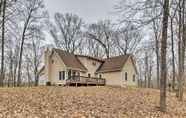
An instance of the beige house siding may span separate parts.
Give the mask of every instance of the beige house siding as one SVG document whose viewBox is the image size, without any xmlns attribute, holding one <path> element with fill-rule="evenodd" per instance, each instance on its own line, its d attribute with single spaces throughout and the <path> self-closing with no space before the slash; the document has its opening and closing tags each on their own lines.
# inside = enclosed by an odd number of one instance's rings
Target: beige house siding
<svg viewBox="0 0 186 118">
<path fill-rule="evenodd" d="M 44 68 L 43 71 L 39 73 L 39 85 L 46 85 L 47 80 L 45 74 L 46 73 Z"/>
<path fill-rule="evenodd" d="M 88 74 L 91 74 L 91 77 L 98 77 L 97 73 L 96 75 L 95 73 L 98 68 L 101 64 L 101 62 L 91 59 L 90 59 L 86 57 L 78 57 L 78 58 L 80 61 L 88 70 L 86 73 L 81 73 L 82 76 L 86 76 L 87 78 Z"/>
<path fill-rule="evenodd" d="M 77 56 L 77 57 L 82 64 L 87 68 L 87 71 L 84 72 L 75 68 L 66 67 L 66 66 L 63 61 L 55 51 L 54 50 L 52 56 L 50 51 L 46 51 L 45 54 L 45 62 L 44 77 L 42 74 L 42 80 L 47 80 L 45 81 L 41 81 L 41 84 L 45 83 L 48 81 L 52 83 L 50 84 L 65 84 L 66 80 L 59 80 L 59 72 L 61 71 L 65 71 L 65 79 L 69 78 L 68 77 L 68 71 L 71 70 L 75 71 L 80 73 L 80 76 L 88 77 L 88 74 L 91 74 L 91 77 L 99 77 L 100 74 L 102 77 L 102 78 L 106 79 L 106 85 L 121 86 L 137 86 L 137 73 L 134 66 L 135 66 L 133 63 L 132 57 L 129 57 L 121 71 L 110 72 L 102 73 L 98 73 L 96 74 L 97 69 L 99 68 L 102 63 L 100 61 L 86 57 Z M 127 82 L 125 79 L 125 73 L 127 73 Z M 135 81 L 133 81 L 133 75 L 135 75 Z"/>
<path fill-rule="evenodd" d="M 137 72 L 136 74 L 135 67 L 134 66 L 131 58 L 129 58 L 125 64 L 122 70 L 122 86 L 126 86 L 124 85 L 131 86 L 137 86 Z M 127 72 L 127 81 L 125 81 L 125 72 Z M 135 75 L 135 81 L 133 81 L 133 75 Z"/>
<path fill-rule="evenodd" d="M 120 86 L 124 87 L 125 86 L 137 86 L 137 74 L 135 70 L 134 65 L 133 66 L 132 61 L 130 57 L 125 64 L 122 70 L 123 71 L 113 72 L 104 73 L 102 74 L 103 78 L 107 79 L 106 80 L 106 85 Z M 125 72 L 127 72 L 127 81 L 125 81 Z M 135 75 L 135 83 L 133 80 L 133 75 Z"/>
<path fill-rule="evenodd" d="M 50 66 L 49 64 L 50 70 L 50 74 L 48 75 L 50 75 L 48 79 L 52 84 L 65 84 L 65 81 L 63 80 L 59 80 L 59 72 L 61 71 L 65 71 L 66 72 L 66 67 L 65 66 L 64 64 L 55 52 L 54 53 L 53 55 L 52 53 L 52 57 L 50 59 Z M 67 78 L 67 73 L 66 73 L 65 74 L 66 77 L 64 78 Z"/>
<path fill-rule="evenodd" d="M 51 64 L 50 57 L 50 51 L 47 49 L 45 52 L 44 56 L 45 70 L 44 68 L 45 72 L 45 79 L 48 81 L 52 81 L 50 80 L 51 76 L 51 66 L 50 62 Z"/>
<path fill-rule="evenodd" d="M 110 72 L 108 73 L 104 73 L 103 72 L 102 77 L 106 79 L 106 85 L 119 86 L 121 86 L 122 80 L 121 79 L 122 75 L 121 77 L 121 72 Z"/>
</svg>

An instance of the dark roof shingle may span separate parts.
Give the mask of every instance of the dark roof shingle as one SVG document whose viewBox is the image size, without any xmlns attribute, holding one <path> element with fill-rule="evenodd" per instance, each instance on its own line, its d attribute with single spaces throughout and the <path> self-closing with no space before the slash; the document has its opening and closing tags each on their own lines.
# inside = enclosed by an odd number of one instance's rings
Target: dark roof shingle
<svg viewBox="0 0 186 118">
<path fill-rule="evenodd" d="M 59 49 L 53 49 L 60 57 L 63 61 L 66 66 L 70 68 L 78 69 L 82 71 L 87 71 L 87 70 L 84 66 L 75 55 Z"/>
<path fill-rule="evenodd" d="M 87 71 L 87 69 L 81 62 L 77 57 L 85 57 L 89 58 L 102 62 L 102 63 L 98 69 L 97 69 L 96 73 L 101 73 L 112 72 L 121 71 L 126 62 L 131 55 L 130 54 L 124 55 L 113 57 L 106 59 L 100 59 L 87 56 L 79 55 L 75 55 L 71 53 L 69 53 L 66 51 L 59 49 L 53 49 L 53 51 L 55 51 L 60 57 L 66 66 L 70 68 L 77 69 L 83 71 Z"/>
<path fill-rule="evenodd" d="M 99 73 L 110 72 L 121 71 L 128 58 L 130 57 L 129 53 L 128 55 L 123 55 L 114 57 L 107 59 L 105 59 L 105 62 L 98 68 L 97 72 Z"/>
<path fill-rule="evenodd" d="M 89 56 L 85 55 L 74 55 L 78 57 L 83 57 L 87 58 L 101 62 L 104 62 L 104 60 L 100 58 L 96 57 Z"/>
</svg>

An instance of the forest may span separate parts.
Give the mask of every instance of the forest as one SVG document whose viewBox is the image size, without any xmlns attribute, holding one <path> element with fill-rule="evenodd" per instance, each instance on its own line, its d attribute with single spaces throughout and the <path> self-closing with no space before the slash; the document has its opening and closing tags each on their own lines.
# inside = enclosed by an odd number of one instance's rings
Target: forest
<svg viewBox="0 0 186 118">
<path fill-rule="evenodd" d="M 44 51 L 48 48 L 59 48 L 67 51 L 67 52 L 99 57 L 109 58 L 113 56 L 120 55 L 131 54 L 135 57 L 138 70 L 138 86 L 144 88 L 155 88 L 160 90 L 160 111 L 166 111 L 166 96 L 168 89 L 173 92 L 179 101 L 183 101 L 184 90 L 185 86 L 184 84 L 186 75 L 185 69 L 186 27 L 186 0 L 121 0 L 113 5 L 113 12 L 117 15 L 118 19 L 116 23 L 109 19 L 105 19 L 92 23 L 87 23 L 78 15 L 71 13 L 61 13 L 57 12 L 54 16 L 50 16 L 45 6 L 45 2 L 42 0 L 0 0 L 0 58 L 1 65 L 0 70 L 0 86 L 5 87 L 38 86 L 39 76 L 38 75 L 43 63 L 43 57 Z M 52 38 L 52 40 L 48 40 L 48 36 Z"/>
</svg>

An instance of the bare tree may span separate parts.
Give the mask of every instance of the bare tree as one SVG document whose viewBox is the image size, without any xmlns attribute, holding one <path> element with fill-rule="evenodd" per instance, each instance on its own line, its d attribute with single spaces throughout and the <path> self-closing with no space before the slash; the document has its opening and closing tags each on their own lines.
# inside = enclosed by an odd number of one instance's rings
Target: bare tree
<svg viewBox="0 0 186 118">
<path fill-rule="evenodd" d="M 167 74 L 167 66 L 166 62 L 167 48 L 167 31 L 168 27 L 169 11 L 169 0 L 164 0 L 163 5 L 163 18 L 162 22 L 163 26 L 162 31 L 161 49 L 161 65 L 160 63 L 161 67 L 160 65 L 161 70 L 160 83 L 160 110 L 163 112 L 167 111 L 166 110 L 166 90 Z"/>
<path fill-rule="evenodd" d="M 56 47 L 61 48 L 69 52 L 74 53 L 80 46 L 82 42 L 82 32 L 83 22 L 81 18 L 76 15 L 71 14 L 67 13 L 66 14 L 56 13 L 55 16 L 55 21 L 56 25 L 52 25 L 50 22 L 49 26 L 51 27 L 50 29 L 50 33 L 54 40 Z"/>
<path fill-rule="evenodd" d="M 3 6 L 2 21 L 2 32 L 1 47 L 1 71 L 0 78 L 1 76 L 0 81 L 0 86 L 3 86 L 4 74 L 4 46 L 5 42 L 4 44 L 5 40 L 5 22 L 6 8 L 6 0 L 3 0 L 2 6 Z"/>
<path fill-rule="evenodd" d="M 174 10 L 172 7 L 171 12 L 172 10 L 170 17 L 170 26 L 171 40 L 171 47 L 172 61 L 172 89 L 175 90 L 175 86 L 176 76 L 176 71 L 175 62 L 175 58 L 174 43 L 174 33 L 175 35 L 174 30 L 174 24 L 173 24 L 177 11 L 178 10 Z M 173 0 L 172 3 L 171 5 L 173 5 Z"/>
<path fill-rule="evenodd" d="M 104 50 L 105 52 L 106 57 L 109 58 L 110 56 L 110 50 L 113 43 L 113 39 L 112 41 L 113 35 L 113 26 L 109 20 L 104 20 L 106 21 L 99 21 L 98 23 L 89 25 L 87 33 L 86 33 L 88 38 L 94 40 L 100 44 Z"/>
<path fill-rule="evenodd" d="M 96 41 L 88 38 L 86 38 L 85 43 L 87 43 L 83 46 L 86 46 L 88 55 L 95 57 L 104 57 L 104 54 L 105 56 L 104 50 L 100 44 Z"/>
<path fill-rule="evenodd" d="M 31 72 L 31 61 L 28 55 L 25 56 L 26 60 L 26 73 L 28 82 L 28 86 L 31 86 L 32 79 Z"/>
<path fill-rule="evenodd" d="M 160 37 L 160 33 L 159 33 L 161 29 L 159 28 L 161 28 L 159 22 L 160 22 L 159 19 L 154 19 L 152 23 L 152 27 L 154 35 L 155 44 L 155 48 L 156 60 L 156 70 L 157 74 L 156 72 L 157 82 L 157 88 L 159 88 L 160 84 L 159 86 L 160 82 L 160 47 L 159 49 L 160 45 L 160 40 L 159 42 Z"/>
<path fill-rule="evenodd" d="M 39 30 L 37 31 L 33 34 L 33 38 L 32 39 L 30 42 L 31 42 L 30 46 L 29 46 L 31 50 L 30 54 L 32 55 L 28 56 L 29 59 L 30 57 L 31 63 L 31 67 L 33 68 L 34 78 L 35 82 L 34 85 L 37 86 L 38 86 L 39 78 L 39 68 L 41 65 L 42 60 L 41 59 L 43 51 L 44 53 L 44 48 L 42 48 L 42 45 L 41 45 L 44 40 L 44 34 L 40 31 Z"/>
<path fill-rule="evenodd" d="M 149 66 L 148 61 L 149 63 L 148 54 L 149 53 L 145 52 L 145 86 L 146 88 L 149 82 L 148 80 L 147 82 L 148 78 L 148 74 Z"/>
<path fill-rule="evenodd" d="M 160 67 L 159 69 L 160 63 L 160 49 L 159 51 L 160 45 L 159 46 L 160 40 L 160 34 L 162 34 L 158 32 L 161 32 L 161 23 L 159 23 L 162 18 L 162 0 L 142 0 L 144 1 L 138 0 L 132 0 L 134 1 L 128 0 L 121 0 L 115 7 L 116 13 L 118 13 L 120 17 L 119 20 L 119 25 L 125 25 L 129 22 L 130 22 L 138 29 L 142 32 L 144 32 L 144 37 L 146 37 L 147 35 L 149 41 L 151 40 L 151 36 L 149 34 L 153 33 L 153 39 L 154 41 L 149 43 L 153 43 L 153 45 L 148 45 L 155 49 L 156 63 L 156 69 L 157 87 L 159 88 L 160 79 L 159 74 L 160 76 Z M 145 45 L 149 42 L 147 41 L 146 41 Z M 146 78 L 147 80 L 147 76 L 145 76 Z M 145 29 L 145 31 L 142 30 Z M 140 47 L 143 48 L 143 46 Z M 142 45 L 144 44 L 139 44 Z M 150 71 L 150 68 L 149 69 Z"/>
<path fill-rule="evenodd" d="M 185 52 L 186 39 L 185 34 L 186 33 L 185 26 L 185 0 L 179 0 L 179 11 L 178 9 L 179 22 L 178 20 L 179 24 L 178 39 L 179 39 L 178 44 L 178 58 L 179 62 L 178 67 L 179 74 L 178 72 L 179 77 L 178 82 L 178 90 L 179 88 L 178 94 L 179 100 L 182 101 L 183 99 L 183 93 L 184 77 L 184 72 Z"/>
<path fill-rule="evenodd" d="M 25 40 L 30 33 L 33 33 L 29 31 L 33 31 L 34 30 L 29 30 L 30 27 L 32 29 L 35 22 L 39 22 L 39 20 L 43 18 L 46 12 L 44 11 L 43 10 L 44 6 L 43 4 L 43 0 L 26 0 L 24 1 L 23 2 L 24 6 L 25 5 L 23 10 L 22 11 L 24 25 L 23 23 L 23 29 L 22 31 L 21 42 L 19 56 L 18 69 L 17 82 L 17 86 L 20 86 L 21 84 L 21 73 L 22 59 L 23 51 Z"/>
<path fill-rule="evenodd" d="M 140 42 L 142 38 L 141 33 L 142 32 L 138 31 L 133 24 L 129 23 L 126 27 L 123 27 L 117 31 L 116 32 L 114 36 L 115 38 L 113 39 L 115 44 L 118 49 L 120 54 L 124 54 L 133 53 L 135 52 L 136 48 Z"/>
</svg>

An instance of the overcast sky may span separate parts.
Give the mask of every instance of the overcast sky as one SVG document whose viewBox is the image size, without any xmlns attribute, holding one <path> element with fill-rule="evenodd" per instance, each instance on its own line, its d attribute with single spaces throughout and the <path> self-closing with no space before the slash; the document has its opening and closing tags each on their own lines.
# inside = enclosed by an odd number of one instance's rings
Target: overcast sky
<svg viewBox="0 0 186 118">
<path fill-rule="evenodd" d="M 95 22 L 99 20 L 105 19 L 109 19 L 113 21 L 116 21 L 116 17 L 113 12 L 113 7 L 117 0 L 45 0 L 46 7 L 48 10 L 50 14 L 50 17 L 53 18 L 55 12 L 66 13 L 68 12 L 76 14 L 82 18 L 83 18 L 85 22 L 90 23 Z"/>
</svg>

